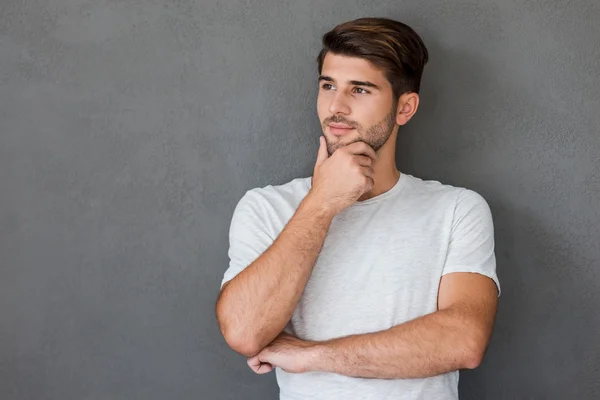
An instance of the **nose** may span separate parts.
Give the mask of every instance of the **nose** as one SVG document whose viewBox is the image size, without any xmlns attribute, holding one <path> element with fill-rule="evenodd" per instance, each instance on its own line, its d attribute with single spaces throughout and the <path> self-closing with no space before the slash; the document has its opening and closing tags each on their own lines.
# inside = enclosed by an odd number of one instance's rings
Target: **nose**
<svg viewBox="0 0 600 400">
<path fill-rule="evenodd" d="M 350 108 L 343 93 L 337 93 L 332 99 L 330 105 L 329 110 L 332 115 L 343 114 L 347 115 L 350 114 Z"/>
</svg>

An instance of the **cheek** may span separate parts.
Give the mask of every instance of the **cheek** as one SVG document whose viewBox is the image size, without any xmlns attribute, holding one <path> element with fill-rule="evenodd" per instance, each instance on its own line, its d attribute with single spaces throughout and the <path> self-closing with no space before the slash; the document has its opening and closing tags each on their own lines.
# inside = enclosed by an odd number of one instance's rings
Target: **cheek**
<svg viewBox="0 0 600 400">
<path fill-rule="evenodd" d="M 376 113 L 380 110 L 373 110 L 368 107 L 360 106 L 353 109 L 352 119 L 359 123 L 362 129 L 366 129 L 370 127 L 374 122 L 376 118 Z"/>
<path fill-rule="evenodd" d="M 328 111 L 328 107 L 326 99 L 322 96 L 317 97 L 317 105 L 316 105 L 318 117 L 321 122 L 329 115 Z"/>
<path fill-rule="evenodd" d="M 364 104 L 360 109 L 360 117 L 364 122 L 363 126 L 371 126 L 380 122 L 386 118 L 390 114 L 391 105 L 383 103 L 372 103 L 368 104 Z"/>
</svg>

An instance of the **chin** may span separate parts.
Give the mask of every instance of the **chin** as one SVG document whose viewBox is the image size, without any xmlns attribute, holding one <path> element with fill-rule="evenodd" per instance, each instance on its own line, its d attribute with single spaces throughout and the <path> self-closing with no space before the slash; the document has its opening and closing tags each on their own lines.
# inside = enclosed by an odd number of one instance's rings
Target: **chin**
<svg viewBox="0 0 600 400">
<path fill-rule="evenodd" d="M 359 140 L 355 140 L 345 141 L 337 140 L 333 142 L 327 141 L 327 147 L 329 155 L 332 155 L 335 151 L 352 143 L 357 141 Z"/>
<path fill-rule="evenodd" d="M 359 136 L 354 132 L 345 135 L 339 136 L 334 135 L 330 134 L 324 134 L 324 135 L 326 139 L 327 143 L 333 144 L 346 145 L 361 140 Z"/>
</svg>

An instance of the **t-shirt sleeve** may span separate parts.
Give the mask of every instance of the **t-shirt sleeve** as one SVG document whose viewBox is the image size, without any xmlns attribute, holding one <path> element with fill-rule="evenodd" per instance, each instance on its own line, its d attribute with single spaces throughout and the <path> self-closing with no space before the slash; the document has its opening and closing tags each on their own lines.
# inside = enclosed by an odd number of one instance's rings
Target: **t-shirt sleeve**
<svg viewBox="0 0 600 400">
<path fill-rule="evenodd" d="M 494 281 L 498 289 L 498 295 L 500 295 L 500 284 L 496 272 L 494 230 L 492 216 L 489 206 L 483 197 L 474 191 L 464 188 L 458 195 L 453 220 L 447 256 L 442 275 L 457 272 L 468 272 L 481 274 L 490 278 Z"/>
<path fill-rule="evenodd" d="M 269 233 L 266 227 L 266 221 L 262 211 L 264 208 L 264 199 L 258 194 L 250 189 L 239 201 L 235 209 L 231 220 L 229 234 L 229 247 L 228 251 L 229 261 L 229 266 L 225 273 L 221 283 L 221 287 L 236 276 L 244 269 L 254 261 L 272 244 L 274 240 Z"/>
</svg>

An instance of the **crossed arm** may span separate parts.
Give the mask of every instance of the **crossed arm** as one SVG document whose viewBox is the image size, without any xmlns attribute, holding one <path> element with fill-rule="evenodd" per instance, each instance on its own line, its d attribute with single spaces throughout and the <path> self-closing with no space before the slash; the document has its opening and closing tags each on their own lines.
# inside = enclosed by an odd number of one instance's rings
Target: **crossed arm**
<svg viewBox="0 0 600 400">
<path fill-rule="evenodd" d="M 322 342 L 303 341 L 284 332 L 254 357 L 249 358 L 248 364 L 257 374 L 267 373 L 275 366 L 291 372 L 325 371 L 354 377 L 387 379 L 400 378 L 423 378 L 465 368 L 476 368 L 482 360 L 492 332 L 498 299 L 495 283 L 488 277 L 473 273 L 450 273 L 441 278 L 438 300 L 438 311 L 379 332 L 344 337 Z"/>
<path fill-rule="evenodd" d="M 222 288 L 216 307 L 217 318 L 226 341 L 234 350 L 248 357 L 248 364 L 257 373 L 267 373 L 275 366 L 289 372 L 323 371 L 364 378 L 415 378 L 432 376 L 460 369 L 477 367 L 481 362 L 490 338 L 497 308 L 498 292 L 493 280 L 479 273 L 456 272 L 448 273 L 441 278 L 438 294 L 438 311 L 379 332 L 343 337 L 321 342 L 305 341 L 283 332 L 303 291 L 334 215 L 323 212 L 310 194 L 272 245 L 261 230 L 247 227 L 259 224 L 258 219 L 247 224 L 235 216 L 232 226 L 232 254 L 244 254 L 244 258 L 259 257 Z M 453 263 L 463 265 L 481 262 L 481 257 L 493 257 L 493 232 L 490 213 L 487 205 L 472 194 L 465 193 L 464 201 L 457 204 L 460 216 L 453 227 L 454 239 L 451 243 Z M 248 245 L 236 237 L 251 237 L 260 240 L 264 248 L 247 253 Z M 252 213 L 241 207 L 240 215 Z"/>
</svg>

